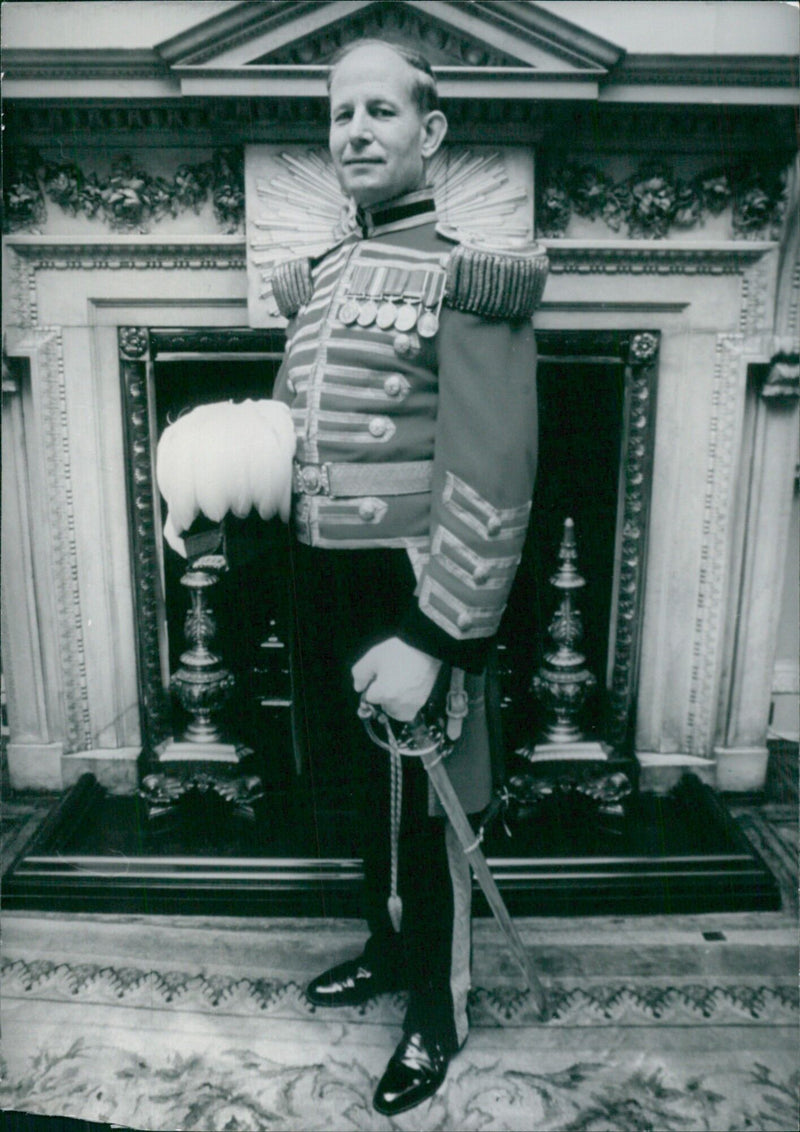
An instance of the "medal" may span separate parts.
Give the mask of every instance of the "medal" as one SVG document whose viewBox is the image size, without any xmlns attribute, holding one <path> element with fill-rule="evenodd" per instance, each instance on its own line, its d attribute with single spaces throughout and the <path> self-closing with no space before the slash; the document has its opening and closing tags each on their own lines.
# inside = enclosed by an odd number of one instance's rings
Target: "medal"
<svg viewBox="0 0 800 1132">
<path fill-rule="evenodd" d="M 368 327 L 374 323 L 376 319 L 378 308 L 376 304 L 371 298 L 360 305 L 356 320 L 358 325 L 364 328 Z"/>
<path fill-rule="evenodd" d="M 349 298 L 344 301 L 339 310 L 338 315 L 339 321 L 345 325 L 349 326 L 356 322 L 359 314 L 359 306 L 353 298 Z"/>
<path fill-rule="evenodd" d="M 443 299 L 445 280 L 444 272 L 430 272 L 426 280 L 422 300 L 424 309 L 420 315 L 417 324 L 417 331 L 422 338 L 433 338 L 439 329 L 439 313 Z"/>
<path fill-rule="evenodd" d="M 395 266 L 387 271 L 383 300 L 379 306 L 376 321 L 377 326 L 383 330 L 389 330 L 394 326 L 398 308 L 396 304 L 403 292 L 403 282 L 406 276 L 405 272 Z"/>
<path fill-rule="evenodd" d="M 385 300 L 378 308 L 376 319 L 376 325 L 383 330 L 388 330 L 392 328 L 395 322 L 397 309 L 394 303 L 390 300 Z"/>
<path fill-rule="evenodd" d="M 417 322 L 417 331 L 421 338 L 433 338 L 439 329 L 439 317 L 431 310 L 426 310 L 420 316 Z"/>
<path fill-rule="evenodd" d="M 417 310 L 410 302 L 404 301 L 397 311 L 394 324 L 396 330 L 403 333 L 410 331 L 415 327 L 417 320 Z"/>
<path fill-rule="evenodd" d="M 347 326 L 353 325 L 358 319 L 361 307 L 360 300 L 366 297 L 365 283 L 366 279 L 363 267 L 358 266 L 353 271 L 348 284 L 345 299 L 339 309 L 338 316 L 340 322 Z"/>
<path fill-rule="evenodd" d="M 395 329 L 403 333 L 413 330 L 416 325 L 419 313 L 426 276 L 424 269 L 414 269 L 408 273 L 402 293 L 403 301 L 397 312 L 395 323 Z"/>
<path fill-rule="evenodd" d="M 364 268 L 366 275 L 363 287 L 363 300 L 359 305 L 359 310 L 357 322 L 360 327 L 367 328 L 375 322 L 378 311 L 378 300 L 382 297 L 384 284 L 387 274 L 387 270 L 385 266 L 374 267 L 366 264 Z"/>
</svg>

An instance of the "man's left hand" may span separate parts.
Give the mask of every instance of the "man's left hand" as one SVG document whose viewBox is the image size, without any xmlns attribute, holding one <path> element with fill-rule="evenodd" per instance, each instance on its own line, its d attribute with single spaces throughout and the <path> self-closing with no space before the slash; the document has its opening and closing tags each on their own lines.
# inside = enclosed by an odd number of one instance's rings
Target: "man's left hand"
<svg viewBox="0 0 800 1132">
<path fill-rule="evenodd" d="M 429 699 L 441 666 L 441 661 L 393 636 L 371 648 L 352 668 L 355 691 L 365 693 L 364 697 L 368 702 L 381 707 L 389 716 L 402 722 L 411 721 Z"/>
</svg>

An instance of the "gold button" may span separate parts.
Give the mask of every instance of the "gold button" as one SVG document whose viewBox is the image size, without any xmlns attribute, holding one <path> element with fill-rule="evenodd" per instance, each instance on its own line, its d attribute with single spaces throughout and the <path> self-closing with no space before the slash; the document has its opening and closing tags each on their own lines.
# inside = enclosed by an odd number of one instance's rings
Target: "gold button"
<svg viewBox="0 0 800 1132">
<path fill-rule="evenodd" d="M 483 585 L 489 577 L 490 569 L 486 564 L 482 564 L 475 567 L 473 574 L 474 581 L 479 585 Z"/>
<path fill-rule="evenodd" d="M 402 390 L 402 381 L 399 375 L 393 374 L 384 380 L 384 390 L 388 396 L 395 397 L 399 396 Z"/>
<path fill-rule="evenodd" d="M 363 499 L 359 504 L 358 511 L 360 518 L 369 523 L 375 519 L 377 513 L 377 509 L 374 501 L 370 499 Z"/>
<path fill-rule="evenodd" d="M 459 629 L 465 629 L 469 627 L 471 623 L 471 615 L 465 611 L 458 615 L 457 622 Z"/>
<path fill-rule="evenodd" d="M 406 358 L 412 357 L 418 352 L 416 342 L 411 334 L 397 332 L 393 338 L 393 343 L 395 351 L 399 356 Z"/>
<path fill-rule="evenodd" d="M 387 432 L 388 423 L 385 418 L 376 417 L 369 421 L 369 431 L 372 436 L 378 438 L 382 437 Z"/>
<path fill-rule="evenodd" d="M 500 533 L 502 526 L 501 520 L 498 516 L 494 515 L 489 518 L 487 525 L 487 531 L 490 536 L 495 536 Z"/>
</svg>

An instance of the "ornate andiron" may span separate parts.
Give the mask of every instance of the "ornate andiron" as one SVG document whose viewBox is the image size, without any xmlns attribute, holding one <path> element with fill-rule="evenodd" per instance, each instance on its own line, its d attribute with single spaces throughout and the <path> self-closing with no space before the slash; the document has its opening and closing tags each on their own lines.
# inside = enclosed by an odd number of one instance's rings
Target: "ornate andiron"
<svg viewBox="0 0 800 1132">
<path fill-rule="evenodd" d="M 585 737 L 578 720 L 589 693 L 596 687 L 596 678 L 585 666 L 585 656 L 575 649 L 583 635 L 582 617 L 575 604 L 575 593 L 587 584 L 576 568 L 577 551 L 573 519 L 567 518 L 564 522 L 564 532 L 559 551 L 560 569 L 550 579 L 550 583 L 562 595 L 548 631 L 556 648 L 545 653 L 544 662 L 533 677 L 532 689 L 547 711 L 548 720 L 543 730 L 543 738 L 547 743 L 562 745 L 580 743 Z"/>
<path fill-rule="evenodd" d="M 189 590 L 190 602 L 183 629 L 189 646 L 181 655 L 180 666 L 171 678 L 170 687 L 191 719 L 180 740 L 170 739 L 159 752 L 159 763 L 164 772 L 146 775 L 139 790 L 151 821 L 177 818 L 182 804 L 217 798 L 232 817 L 254 823 L 256 816 L 254 805 L 264 794 L 261 778 L 252 774 L 244 774 L 240 764 L 253 752 L 245 746 L 224 741 L 215 717 L 233 692 L 235 677 L 211 648 L 217 628 L 213 612 L 208 603 L 208 593 L 228 566 L 223 554 L 207 554 L 192 560 L 180 583 Z"/>
<path fill-rule="evenodd" d="M 599 831 L 621 835 L 625 828 L 627 800 L 633 791 L 632 783 L 616 758 L 614 749 L 604 741 L 586 738 L 580 724 L 581 711 L 598 681 L 585 665 L 585 656 L 576 649 L 583 636 L 582 616 L 575 603 L 577 592 L 587 584 L 576 568 L 577 551 L 573 519 L 566 518 L 559 553 L 560 568 L 549 580 L 561 597 L 548 629 L 553 645 L 532 680 L 532 690 L 546 710 L 546 721 L 537 742 L 535 738 L 514 752 L 529 764 L 511 776 L 497 795 L 486 822 L 498 811 L 511 826 L 525 823 L 535 816 L 536 823 L 551 821 L 562 829 L 569 828 L 574 838 L 590 837 Z"/>
<path fill-rule="evenodd" d="M 181 664 L 170 680 L 171 686 L 182 706 L 192 718 L 184 733 L 184 741 L 199 744 L 220 744 L 221 733 L 213 718 L 231 695 L 235 681 L 232 673 L 222 665 L 221 657 L 208 647 L 216 634 L 216 623 L 211 609 L 208 604 L 207 590 L 217 584 L 221 572 L 228 567 L 222 555 L 209 555 L 193 561 L 181 579 L 181 585 L 188 587 L 191 604 L 184 623 L 184 633 L 191 647 L 180 655 Z"/>
</svg>

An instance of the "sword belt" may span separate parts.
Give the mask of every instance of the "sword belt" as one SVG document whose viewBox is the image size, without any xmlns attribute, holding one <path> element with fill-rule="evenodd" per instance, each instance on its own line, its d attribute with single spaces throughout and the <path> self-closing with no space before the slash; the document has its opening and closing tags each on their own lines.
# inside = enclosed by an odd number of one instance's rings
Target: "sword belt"
<svg viewBox="0 0 800 1132">
<path fill-rule="evenodd" d="M 293 492 L 306 495 L 321 495 L 330 497 L 393 496 L 430 492 L 432 483 L 433 463 L 430 459 L 421 461 L 356 463 L 330 462 L 320 464 L 293 462 Z"/>
</svg>

